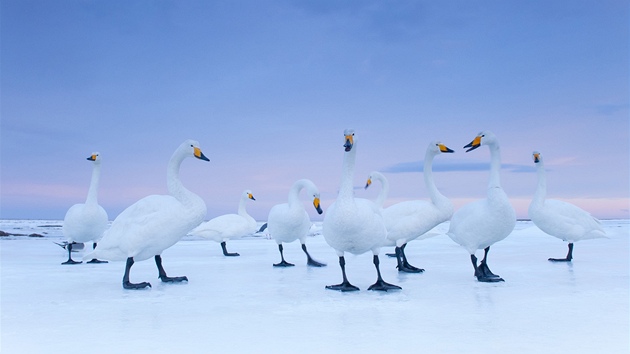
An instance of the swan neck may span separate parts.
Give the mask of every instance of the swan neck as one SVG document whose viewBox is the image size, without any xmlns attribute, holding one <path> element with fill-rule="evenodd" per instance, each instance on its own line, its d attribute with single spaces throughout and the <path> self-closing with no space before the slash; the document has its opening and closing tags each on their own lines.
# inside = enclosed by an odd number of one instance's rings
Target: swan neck
<svg viewBox="0 0 630 354">
<path fill-rule="evenodd" d="M 178 200 L 183 203 L 188 202 L 191 198 L 192 192 L 185 188 L 182 183 L 179 177 L 179 172 L 181 164 L 184 160 L 185 156 L 176 151 L 170 160 L 168 165 L 167 172 L 167 187 L 170 194 Z"/>
<path fill-rule="evenodd" d="M 97 200 L 99 182 L 100 180 L 100 172 L 101 168 L 100 164 L 94 164 L 90 184 L 86 201 L 86 204 L 94 204 L 94 205 L 98 204 L 98 198 Z"/>
<path fill-rule="evenodd" d="M 238 208 L 238 214 L 242 216 L 246 216 L 248 215 L 246 209 L 247 198 L 244 196 L 242 197 L 241 197 Z"/>
<path fill-rule="evenodd" d="M 489 145 L 490 152 L 491 158 L 490 171 L 490 175 L 488 188 L 501 188 L 500 179 L 500 170 L 501 164 L 500 149 L 498 145 Z"/>
<path fill-rule="evenodd" d="M 355 165 L 356 151 L 356 140 L 352 149 L 344 154 L 344 157 L 342 169 L 342 178 L 339 193 L 339 198 L 346 198 L 350 199 L 354 198 L 354 189 L 353 182 Z"/>
<path fill-rule="evenodd" d="M 426 188 L 433 203 L 436 204 L 441 200 L 445 198 L 439 191 L 435 185 L 433 177 L 432 166 L 435 155 L 429 151 L 427 151 L 424 161 L 423 175 Z"/>
<path fill-rule="evenodd" d="M 544 166 L 541 161 L 537 165 L 538 184 L 533 199 L 534 202 L 538 202 L 542 203 L 546 196 L 546 192 L 547 188 L 546 183 L 546 174 Z"/>
</svg>

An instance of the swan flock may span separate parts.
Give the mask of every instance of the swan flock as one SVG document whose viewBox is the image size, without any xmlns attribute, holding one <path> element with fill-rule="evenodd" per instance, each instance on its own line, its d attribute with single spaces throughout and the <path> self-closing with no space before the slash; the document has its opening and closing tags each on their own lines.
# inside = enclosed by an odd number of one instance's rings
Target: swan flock
<svg viewBox="0 0 630 354">
<path fill-rule="evenodd" d="M 382 247 L 394 247 L 398 272 L 423 273 L 424 269 L 411 266 L 405 254 L 405 248 L 409 242 L 439 235 L 431 230 L 449 220 L 449 229 L 445 234 L 469 253 L 475 276 L 479 282 L 495 283 L 505 281 L 488 267 L 488 256 L 491 246 L 509 236 L 516 224 L 516 214 L 500 182 L 501 157 L 499 141 L 491 131 L 483 131 L 464 147 L 467 153 L 486 145 L 490 152 L 490 167 L 486 197 L 455 209 L 451 201 L 438 190 L 432 169 L 433 160 L 437 155 L 455 152 L 440 141 L 432 141 L 425 151 L 423 177 L 429 199 L 404 201 L 384 208 L 389 190 L 389 181 L 378 171 L 371 172 L 365 185 L 365 190 L 376 181 L 380 182 L 381 190 L 375 201 L 355 197 L 354 175 L 357 153 L 357 137 L 353 129 L 345 129 L 340 183 L 336 199 L 323 211 L 319 189 L 310 179 L 299 179 L 289 188 L 288 202 L 270 208 L 267 222 L 259 232 L 266 228 L 266 232 L 277 244 L 281 260 L 272 266 L 283 268 L 295 266 L 284 259 L 283 244 L 299 240 L 309 267 L 322 267 L 327 265 L 313 259 L 306 247 L 307 234 L 313 225 L 300 198 L 302 190 L 319 215 L 323 213 L 322 233 L 326 243 L 338 254 L 342 283 L 325 286 L 329 290 L 356 291 L 360 288 L 351 284 L 346 273 L 345 253 L 360 254 L 371 252 L 377 280 L 367 289 L 381 291 L 400 290 L 400 286 L 386 282 L 381 275 L 379 255 Z M 80 264 L 72 259 L 73 246 L 87 242 L 93 242 L 93 249 L 82 257 L 92 263 L 106 263 L 110 261 L 126 261 L 122 284 L 125 289 L 143 289 L 152 287 L 148 282 L 133 283 L 130 279 L 130 270 L 135 262 L 153 258 L 161 281 L 167 283 L 188 282 L 187 276 L 169 277 L 163 267 L 161 253 L 189 234 L 220 242 L 224 256 L 234 257 L 240 254 L 227 252 L 226 241 L 258 232 L 256 221 L 246 211 L 247 201 L 255 201 L 252 191 L 246 188 L 241 194 L 237 213 L 221 215 L 204 222 L 207 210 L 203 199 L 185 187 L 179 177 L 180 166 L 184 160 L 190 157 L 209 162 L 196 141 L 187 139 L 174 152 L 167 165 L 166 178 L 168 194 L 144 197 L 123 210 L 108 227 L 108 215 L 97 201 L 102 156 L 96 152 L 87 159 L 93 163 L 92 177 L 85 203 L 73 205 L 66 213 L 62 231 L 67 241 L 60 245 L 68 251 L 68 260 L 61 264 Z M 607 237 L 598 220 L 585 211 L 569 203 L 546 198 L 546 176 L 541 153 L 535 151 L 532 155 L 538 174 L 538 184 L 529 208 L 529 216 L 536 226 L 546 233 L 568 242 L 568 255 L 563 258 L 549 258 L 554 262 L 571 262 L 573 258 L 573 243 L 581 240 Z M 479 262 L 476 253 L 483 250 L 483 258 Z"/>
</svg>

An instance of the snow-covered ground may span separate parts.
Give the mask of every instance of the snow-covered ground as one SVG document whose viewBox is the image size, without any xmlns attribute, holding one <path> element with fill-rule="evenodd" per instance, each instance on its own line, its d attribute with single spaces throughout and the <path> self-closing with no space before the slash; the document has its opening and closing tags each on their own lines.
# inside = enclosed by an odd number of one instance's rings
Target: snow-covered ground
<svg viewBox="0 0 630 354">
<path fill-rule="evenodd" d="M 272 267 L 280 258 L 275 242 L 258 235 L 228 242 L 228 250 L 242 254 L 234 258 L 223 257 L 218 243 L 188 236 L 163 253 L 164 268 L 170 276 L 187 275 L 189 283 L 163 285 L 157 278 L 157 270 L 152 260 L 135 263 L 130 274 L 132 282 L 149 281 L 154 287 L 140 291 L 123 290 L 121 283 L 125 263 L 62 265 L 67 253 L 52 242 L 61 242 L 61 221 L 1 220 L 0 230 L 10 233 L 45 235 L 41 238 L 22 236 L 0 237 L 1 271 L 1 338 L 1 353 L 147 353 L 421 353 L 628 353 L 630 348 L 629 275 L 629 220 L 602 221 L 610 238 L 576 242 L 572 264 L 549 263 L 546 258 L 566 256 L 566 243 L 542 233 L 529 222 L 518 222 L 515 232 L 491 248 L 488 264 L 507 282 L 490 284 L 476 282 L 468 254 L 445 235 L 410 243 L 406 251 L 411 264 L 427 269 L 424 274 L 398 274 L 394 260 L 381 254 L 381 270 L 386 281 L 400 285 L 404 290 L 385 293 L 366 291 L 376 278 L 371 254 L 346 257 L 348 278 L 361 292 L 341 293 L 325 289 L 325 285 L 340 283 L 341 275 L 336 255 L 317 231 L 306 241 L 313 258 L 329 263 L 325 268 L 309 268 L 298 242 L 285 245 L 285 258 L 297 266 L 283 269 Z M 78 251 L 73 258 L 80 259 L 83 253 Z"/>
</svg>

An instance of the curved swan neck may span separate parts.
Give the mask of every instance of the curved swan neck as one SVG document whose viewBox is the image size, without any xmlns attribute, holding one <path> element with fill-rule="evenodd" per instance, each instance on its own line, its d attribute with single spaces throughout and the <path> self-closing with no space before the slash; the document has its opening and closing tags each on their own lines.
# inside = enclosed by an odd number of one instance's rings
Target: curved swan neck
<svg viewBox="0 0 630 354">
<path fill-rule="evenodd" d="M 382 188 L 375 201 L 377 205 L 382 207 L 384 204 L 384 202 L 389 193 L 389 183 L 387 179 L 385 178 L 378 178 L 381 182 Z"/>
<path fill-rule="evenodd" d="M 289 192 L 288 199 L 288 204 L 292 207 L 297 205 L 301 205 L 301 201 L 299 199 L 299 195 L 301 190 L 305 188 L 310 189 L 308 188 L 312 188 L 312 183 L 304 179 L 295 182 L 292 186 Z"/>
<path fill-rule="evenodd" d="M 501 165 L 500 148 L 498 144 L 491 144 L 493 145 L 488 145 L 489 147 L 491 158 L 490 171 L 490 175 L 488 188 L 501 188 L 500 179 L 500 169 Z"/>
<path fill-rule="evenodd" d="M 101 168 L 100 163 L 94 163 L 91 179 L 90 186 L 88 192 L 87 198 L 85 204 L 98 204 L 98 198 L 97 200 L 99 182 L 100 178 L 100 170 Z"/>
<path fill-rule="evenodd" d="M 170 194 L 178 200 L 183 203 L 188 202 L 192 193 L 187 189 L 183 185 L 179 177 L 179 171 L 181 164 L 186 157 L 185 155 L 180 152 L 180 150 L 176 150 L 169 162 L 167 170 L 167 187 Z"/>
<path fill-rule="evenodd" d="M 439 191 L 435 185 L 432 172 L 432 168 L 433 160 L 436 154 L 428 150 L 427 150 L 424 161 L 423 175 L 426 188 L 428 192 L 433 203 L 436 204 L 440 201 L 445 198 Z"/>
<path fill-rule="evenodd" d="M 247 216 L 248 214 L 246 210 L 246 206 L 247 200 L 248 199 L 244 194 L 240 199 L 238 209 L 238 214 L 242 216 Z"/>
</svg>

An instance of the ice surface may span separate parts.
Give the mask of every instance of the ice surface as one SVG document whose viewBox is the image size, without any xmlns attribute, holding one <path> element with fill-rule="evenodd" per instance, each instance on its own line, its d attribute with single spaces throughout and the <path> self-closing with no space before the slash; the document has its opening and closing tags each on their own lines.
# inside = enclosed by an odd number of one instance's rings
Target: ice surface
<svg viewBox="0 0 630 354">
<path fill-rule="evenodd" d="M 65 265 L 66 251 L 52 242 L 62 242 L 60 221 L 2 220 L 0 230 L 12 233 L 41 233 L 45 238 L 7 237 L 0 238 L 1 270 L 1 353 L 55 353 L 68 352 L 101 353 L 145 352 L 160 353 L 395 353 L 629 353 L 629 221 L 603 221 L 609 238 L 576 242 L 573 263 L 557 264 L 546 261 L 550 257 L 564 257 L 567 244 L 538 230 L 529 222 L 519 222 L 511 236 L 491 247 L 488 266 L 507 281 L 503 283 L 477 283 L 468 254 L 445 235 L 410 243 L 406 249 L 410 264 L 427 269 L 424 274 L 397 274 L 394 260 L 381 254 L 381 270 L 386 281 L 402 286 L 404 290 L 385 293 L 366 291 L 376 278 L 371 253 L 346 257 L 348 278 L 361 292 L 341 293 L 325 289 L 325 285 L 340 283 L 341 274 L 335 252 L 327 245 L 320 233 L 306 239 L 309 250 L 314 259 L 329 263 L 325 268 L 309 268 L 298 242 L 284 245 L 285 258 L 297 266 L 281 269 L 272 267 L 280 258 L 275 241 L 260 237 L 249 237 L 228 242 L 229 251 L 241 253 L 241 257 L 223 257 L 219 243 L 188 236 L 162 254 L 165 268 L 170 276 L 188 275 L 188 284 L 161 284 L 153 260 L 138 262 L 132 268 L 131 281 L 150 281 L 154 288 L 140 291 L 124 290 L 121 283 L 125 263 Z"/>
</svg>

